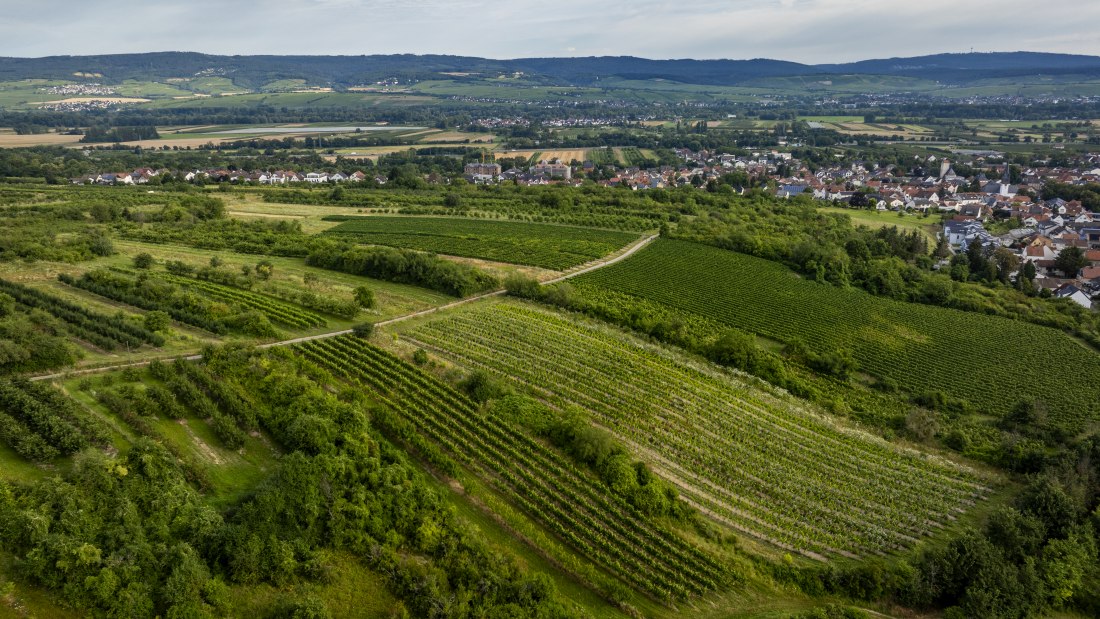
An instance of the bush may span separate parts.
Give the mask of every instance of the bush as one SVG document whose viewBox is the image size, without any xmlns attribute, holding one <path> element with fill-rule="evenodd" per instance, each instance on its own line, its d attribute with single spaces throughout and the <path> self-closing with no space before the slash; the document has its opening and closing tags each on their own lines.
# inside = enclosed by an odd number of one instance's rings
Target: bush
<svg viewBox="0 0 1100 619">
<path fill-rule="evenodd" d="M 143 251 L 133 257 L 133 264 L 135 268 L 142 269 L 148 269 L 152 267 L 155 261 L 152 255 Z"/>
<path fill-rule="evenodd" d="M 374 307 L 376 303 L 373 290 L 365 286 L 357 286 L 354 291 L 356 301 L 361 307 L 369 309 Z"/>
<path fill-rule="evenodd" d="M 475 370 L 458 384 L 459 388 L 477 402 L 482 403 L 492 400 L 499 399 L 510 394 L 512 390 L 481 370 Z"/>
<path fill-rule="evenodd" d="M 145 328 L 152 332 L 162 331 L 168 328 L 171 323 L 171 317 L 167 312 L 157 310 L 150 311 L 145 314 L 143 319 Z"/>
<path fill-rule="evenodd" d="M 366 339 L 370 338 L 374 330 L 374 324 L 369 322 L 368 322 L 355 325 L 352 330 L 354 335 L 361 338 Z"/>
</svg>

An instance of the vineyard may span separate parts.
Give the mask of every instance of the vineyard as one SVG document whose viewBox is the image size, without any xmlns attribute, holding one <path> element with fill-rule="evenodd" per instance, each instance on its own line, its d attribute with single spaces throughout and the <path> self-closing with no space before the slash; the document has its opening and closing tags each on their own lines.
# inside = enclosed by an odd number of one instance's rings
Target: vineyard
<svg viewBox="0 0 1100 619">
<path fill-rule="evenodd" d="M 861 370 L 879 378 L 891 379 L 912 395 L 938 390 L 1001 416 L 1022 400 L 1036 397 L 1044 403 L 1055 421 L 1072 430 L 1100 416 L 1100 358 L 1058 330 L 993 316 L 891 300 L 854 290 L 804 280 L 777 263 L 688 242 L 660 240 L 623 262 L 578 278 L 579 285 L 594 285 L 646 299 L 783 342 L 802 341 L 815 351 L 828 352 L 842 348 L 851 350 Z M 1043 377 L 1035 376 L 1036 369 L 1043 368 Z"/>
<path fill-rule="evenodd" d="M 648 158 L 636 147 L 629 147 L 621 149 L 622 159 L 626 166 L 643 167 L 652 164 L 652 161 Z"/>
<path fill-rule="evenodd" d="M 637 237 L 630 233 L 546 224 L 436 217 L 368 217 L 342 218 L 347 220 L 325 233 L 341 239 L 358 243 L 394 246 L 445 254 L 563 270 L 602 257 L 633 241 Z"/>
<path fill-rule="evenodd" d="M 323 316 L 272 296 L 200 279 L 168 274 L 158 274 L 158 277 L 165 281 L 179 285 L 214 300 L 260 312 L 273 322 L 293 329 L 304 329 L 326 326 L 326 321 Z"/>
<path fill-rule="evenodd" d="M 112 351 L 121 346 L 136 348 L 146 344 L 159 347 L 164 343 L 163 337 L 121 316 L 109 316 L 64 299 L 30 287 L 0 279 L 0 293 L 8 295 L 13 298 L 18 306 L 26 310 L 37 309 L 43 310 L 64 322 L 67 331 L 76 338 L 90 343 L 105 351 Z"/>
<path fill-rule="evenodd" d="M 0 439 L 25 459 L 38 462 L 49 462 L 61 456 L 71 455 L 90 445 L 105 446 L 109 444 L 109 435 L 102 422 L 60 391 L 50 385 L 22 380 L 0 381 Z"/>
<path fill-rule="evenodd" d="M 968 509 L 988 491 L 974 474 L 961 468 L 836 425 L 788 396 L 770 393 L 757 382 L 679 359 L 669 353 L 620 333 L 573 321 L 547 311 L 503 302 L 433 320 L 406 335 L 413 342 L 435 350 L 466 367 L 483 369 L 516 379 L 557 407 L 579 407 L 590 414 L 592 420 L 620 437 L 668 481 L 678 486 L 683 498 L 704 513 L 758 539 L 812 558 L 871 556 L 906 549 L 924 536 L 932 535 Z"/>
<path fill-rule="evenodd" d="M 102 269 L 85 273 L 78 277 L 65 274 L 58 275 L 61 282 L 106 298 L 149 311 L 163 311 L 177 321 L 217 334 L 236 332 L 265 337 L 278 335 L 272 322 L 296 329 L 305 329 L 326 325 L 325 319 L 318 314 L 270 296 L 208 281 L 169 274 L 136 273 L 120 269 Z"/>
<path fill-rule="evenodd" d="M 542 523 L 575 550 L 615 574 L 635 588 L 658 599 L 669 601 L 697 596 L 717 589 L 727 580 L 723 569 L 701 552 L 645 518 L 548 447 L 519 432 L 497 417 L 480 412 L 474 402 L 428 375 L 358 338 L 346 336 L 309 342 L 298 347 L 301 356 L 375 393 L 402 422 L 415 428 L 413 434 L 426 438 L 471 469 L 478 477 L 494 486 L 530 517 Z"/>
<path fill-rule="evenodd" d="M 617 164 L 617 158 L 613 149 L 609 147 L 592 148 L 587 151 L 586 160 L 598 166 L 614 165 Z"/>
</svg>

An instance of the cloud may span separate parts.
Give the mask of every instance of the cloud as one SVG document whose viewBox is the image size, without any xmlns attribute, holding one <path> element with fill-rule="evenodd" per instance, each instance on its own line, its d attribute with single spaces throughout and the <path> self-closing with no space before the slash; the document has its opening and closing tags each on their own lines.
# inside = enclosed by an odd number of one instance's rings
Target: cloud
<svg viewBox="0 0 1100 619">
<path fill-rule="evenodd" d="M 91 2 L 84 0 L 38 0 L 33 11 L 10 12 L 0 23 L 0 55 L 29 56 L 182 50 L 229 54 L 322 54 L 439 53 L 504 58 L 563 55 L 633 55 L 654 58 L 771 58 L 817 63 L 946 52 L 1035 50 L 1100 55 L 1100 40 L 1091 25 L 1100 22 L 1100 3 L 1084 3 L 1079 0 L 1047 0 L 1038 12 L 1031 0 L 978 1 L 938 0 L 904 4 L 866 0 L 699 0 L 693 3 L 645 0 L 622 4 L 575 0 L 490 2 L 483 0 L 242 0 L 146 0 Z"/>
</svg>

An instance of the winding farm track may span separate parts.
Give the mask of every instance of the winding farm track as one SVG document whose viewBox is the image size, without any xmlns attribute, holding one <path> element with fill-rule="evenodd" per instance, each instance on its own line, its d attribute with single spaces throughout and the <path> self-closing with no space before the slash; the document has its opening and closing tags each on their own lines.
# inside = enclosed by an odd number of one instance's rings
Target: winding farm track
<svg viewBox="0 0 1100 619">
<path fill-rule="evenodd" d="M 620 251 L 582 266 L 578 269 L 546 281 L 541 285 L 551 285 L 612 265 L 629 257 L 656 239 L 658 235 L 653 234 L 642 238 Z M 507 292 L 503 289 L 460 299 L 450 303 L 421 310 L 374 323 L 376 327 L 384 326 L 481 300 L 489 297 L 500 296 Z M 37 381 L 63 379 L 84 375 L 106 372 L 131 367 L 143 367 L 149 365 L 154 359 L 142 361 L 74 370 L 31 377 L 28 380 Z M 311 341 L 335 337 L 352 333 L 349 329 L 301 337 L 258 345 L 260 349 L 298 344 Z M 157 359 L 164 362 L 170 362 L 180 359 L 190 361 L 201 359 L 201 354 L 187 355 Z"/>
</svg>

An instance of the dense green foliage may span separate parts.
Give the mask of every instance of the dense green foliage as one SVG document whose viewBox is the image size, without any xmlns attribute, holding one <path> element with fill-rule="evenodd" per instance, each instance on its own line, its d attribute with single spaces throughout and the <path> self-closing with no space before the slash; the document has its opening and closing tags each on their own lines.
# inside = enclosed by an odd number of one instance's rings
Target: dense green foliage
<svg viewBox="0 0 1100 619">
<path fill-rule="evenodd" d="M 1004 415 L 1023 398 L 1038 398 L 1048 407 L 1051 422 L 1068 429 L 1080 428 L 1100 413 L 1100 397 L 1094 377 L 1100 375 L 1100 357 L 1058 331 L 1006 319 L 884 299 L 859 291 L 808 281 L 772 262 L 691 243 L 661 240 L 621 263 L 581 277 L 579 281 L 651 300 L 749 332 L 788 343 L 802 340 L 811 351 L 822 354 L 849 349 L 862 370 L 884 380 L 888 379 L 915 395 L 938 391 L 997 415 Z M 1049 378 L 1038 381 L 1018 381 L 1039 366 L 1050 370 Z"/>
<path fill-rule="evenodd" d="M 34 205 L 30 206 L 6 206 L 0 209 L 0 224 L 5 232 L 0 238 L 0 261 L 10 261 L 19 259 L 28 261 L 47 260 L 66 262 L 78 262 L 112 254 L 114 251 L 110 236 L 107 231 L 89 225 L 87 207 L 82 205 Z M 20 194 L 0 193 L 0 205 L 8 203 Z"/>
<path fill-rule="evenodd" d="M 64 273 L 59 275 L 59 280 L 66 284 L 89 291 L 101 296 L 149 311 L 163 311 L 179 322 L 201 328 L 216 334 L 224 334 L 234 331 L 268 338 L 278 334 L 264 311 L 258 310 L 237 298 L 245 293 L 232 288 L 217 288 L 212 292 L 202 289 L 203 286 L 212 287 L 217 286 L 198 280 L 185 280 L 183 286 L 142 271 L 134 277 L 123 271 L 100 269 L 75 277 Z M 274 299 L 255 302 L 250 296 L 246 300 L 254 304 L 278 302 Z M 225 303 L 225 296 L 232 297 L 232 306 Z"/>
<path fill-rule="evenodd" d="M 323 317 L 294 304 L 285 302 L 275 297 L 240 288 L 235 286 L 218 283 L 210 278 L 203 278 L 204 272 L 200 270 L 198 279 L 170 274 L 159 274 L 158 278 L 196 292 L 217 301 L 259 312 L 275 323 L 296 329 L 300 329 L 325 326 L 326 322 Z"/>
<path fill-rule="evenodd" d="M 26 487 L 0 483 L 0 543 L 17 558 L 16 566 L 23 577 L 60 593 L 69 604 L 98 616 L 153 617 L 223 616 L 233 605 L 227 584 L 271 583 L 280 586 L 304 580 L 324 580 L 329 569 L 317 550 L 330 547 L 351 553 L 380 575 L 413 615 L 457 617 L 569 617 L 547 577 L 527 573 L 477 542 L 424 480 L 396 451 L 374 436 L 362 404 L 342 402 L 322 387 L 333 380 L 314 366 L 274 353 L 262 359 L 242 350 L 210 350 L 205 364 L 180 363 L 155 367 L 152 371 L 178 393 L 193 392 L 187 405 L 197 411 L 215 401 L 220 410 L 243 412 L 288 450 L 274 473 L 240 504 L 225 512 L 216 511 L 191 484 L 177 457 L 152 440 L 137 439 L 125 454 L 114 459 L 94 450 L 79 453 L 69 474 Z M 121 416 L 129 426 L 148 424 L 170 411 L 140 401 L 158 401 L 157 388 L 137 389 L 127 385 L 107 390 L 115 401 L 127 401 L 131 414 Z M 304 607 L 324 616 L 324 605 L 314 600 Z M 248 400 L 244 393 L 260 394 L 257 401 Z"/>
<path fill-rule="evenodd" d="M 38 310 L 32 310 L 29 314 L 4 312 L 0 297 L 0 374 L 9 374 L 19 372 L 34 372 L 72 365 L 79 357 L 79 351 L 69 345 L 65 337 L 68 332 L 63 323 L 49 314 Z"/>
<path fill-rule="evenodd" d="M 464 364 L 485 368 L 528 385 L 558 407 L 577 406 L 628 443 L 635 452 L 652 454 L 644 458 L 673 479 L 687 502 L 742 532 L 810 556 L 871 554 L 905 548 L 922 536 L 930 534 L 986 492 L 980 481 L 971 473 L 832 425 L 786 396 L 769 392 L 761 383 L 697 366 L 623 336 L 543 311 L 511 304 L 497 304 L 432 321 L 410 333 L 410 337 Z"/>
<path fill-rule="evenodd" d="M 541 224 L 432 217 L 372 217 L 341 218 L 345 222 L 324 233 L 352 242 L 400 247 L 425 251 L 563 270 L 603 256 L 625 245 L 634 239 L 633 235 L 621 232 Z"/>
<path fill-rule="evenodd" d="M 320 249 L 309 254 L 306 258 L 307 265 L 383 280 L 420 286 L 455 296 L 461 297 L 494 289 L 500 282 L 493 276 L 474 267 L 445 260 L 432 255 L 413 251 L 379 247 L 366 247 L 343 250 L 336 248 Z"/>
<path fill-rule="evenodd" d="M 70 455 L 92 444 L 103 445 L 107 444 L 107 435 L 102 423 L 48 385 L 35 384 L 24 380 L 0 382 L 0 439 L 25 458 L 46 463 L 60 455 Z"/>
<path fill-rule="evenodd" d="M 87 341 L 104 350 L 110 351 L 122 346 L 137 348 L 145 344 L 160 346 L 164 341 L 163 337 L 122 315 L 109 316 L 89 309 L 81 305 L 27 286 L 0 279 L 0 292 L 10 295 L 19 306 L 27 308 L 39 308 L 65 322 L 67 330 L 75 337 Z"/>
</svg>

